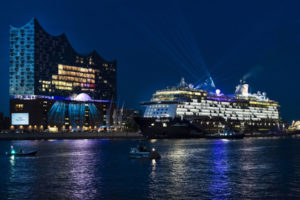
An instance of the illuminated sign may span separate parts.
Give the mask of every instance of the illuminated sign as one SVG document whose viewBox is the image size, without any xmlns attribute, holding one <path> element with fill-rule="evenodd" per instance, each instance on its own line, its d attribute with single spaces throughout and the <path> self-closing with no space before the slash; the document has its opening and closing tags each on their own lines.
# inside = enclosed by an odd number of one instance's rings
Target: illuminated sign
<svg viewBox="0 0 300 200">
<path fill-rule="evenodd" d="M 14 125 L 29 125 L 29 113 L 12 113 L 11 116 L 11 124 Z"/>
</svg>

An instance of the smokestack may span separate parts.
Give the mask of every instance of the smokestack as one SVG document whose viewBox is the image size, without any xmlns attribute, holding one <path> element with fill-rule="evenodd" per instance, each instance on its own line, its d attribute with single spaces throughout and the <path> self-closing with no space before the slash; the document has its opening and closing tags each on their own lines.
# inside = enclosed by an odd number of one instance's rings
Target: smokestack
<svg viewBox="0 0 300 200">
<path fill-rule="evenodd" d="M 249 93 L 248 92 L 249 85 L 244 81 L 246 80 L 240 80 L 240 84 L 236 86 L 235 94 L 241 95 L 244 96 L 248 96 Z"/>
</svg>

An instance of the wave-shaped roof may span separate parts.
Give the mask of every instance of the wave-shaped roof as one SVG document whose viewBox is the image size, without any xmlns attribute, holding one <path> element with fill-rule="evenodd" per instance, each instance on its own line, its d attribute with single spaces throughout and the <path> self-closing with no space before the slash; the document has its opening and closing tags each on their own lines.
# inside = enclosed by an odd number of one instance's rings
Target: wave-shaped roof
<svg viewBox="0 0 300 200">
<path fill-rule="evenodd" d="M 38 28 L 38 29 L 43 31 L 43 33 L 53 38 L 54 39 L 58 39 L 65 40 L 67 44 L 73 52 L 75 54 L 81 57 L 87 57 L 92 56 L 97 57 L 101 60 L 107 62 L 115 62 L 115 60 L 113 61 L 107 61 L 102 57 L 100 56 L 96 50 L 94 50 L 89 53 L 85 54 L 79 53 L 75 50 L 69 41 L 65 33 L 64 33 L 57 35 L 53 35 L 49 33 L 43 28 L 35 17 L 33 17 L 29 22 L 24 25 L 19 27 L 13 26 L 12 25 L 10 26 L 11 28 L 20 29 L 25 27 L 32 23 L 34 24 L 34 28 Z"/>
</svg>

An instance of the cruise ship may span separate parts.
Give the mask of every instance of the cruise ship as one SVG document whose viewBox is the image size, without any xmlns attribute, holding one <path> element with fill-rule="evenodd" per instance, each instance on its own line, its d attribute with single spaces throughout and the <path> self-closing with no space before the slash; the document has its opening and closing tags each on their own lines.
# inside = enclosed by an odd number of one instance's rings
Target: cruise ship
<svg viewBox="0 0 300 200">
<path fill-rule="evenodd" d="M 287 132 L 290 134 L 299 134 L 300 132 L 300 121 L 292 121 L 292 122 L 291 126 L 288 127 Z"/>
<path fill-rule="evenodd" d="M 174 87 L 156 91 L 153 95 L 150 101 L 141 103 L 141 105 L 146 107 L 143 117 L 134 118 L 139 126 L 142 133 L 146 138 L 190 138 L 203 137 L 207 134 L 217 133 L 225 129 L 229 129 L 240 133 L 251 134 L 273 133 L 278 132 L 283 128 L 283 124 L 280 122 L 279 105 L 276 101 L 268 99 L 265 92 L 259 92 L 252 94 L 248 92 L 249 85 L 242 79 L 236 88 L 234 95 L 225 95 L 218 88 L 213 92 L 202 89 L 196 89 L 191 84 L 187 84 L 182 77 L 180 84 Z"/>
</svg>

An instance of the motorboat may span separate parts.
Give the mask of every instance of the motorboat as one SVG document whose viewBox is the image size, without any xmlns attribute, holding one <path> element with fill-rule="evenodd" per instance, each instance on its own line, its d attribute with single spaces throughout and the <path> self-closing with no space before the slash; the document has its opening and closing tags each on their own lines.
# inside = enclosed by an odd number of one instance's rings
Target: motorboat
<svg viewBox="0 0 300 200">
<path fill-rule="evenodd" d="M 144 146 L 139 146 L 137 147 L 131 148 L 130 152 L 129 153 L 129 158 L 138 159 L 146 158 L 147 159 L 160 159 L 161 157 L 159 153 L 158 153 L 153 147 L 151 151 L 148 151 L 146 147 Z"/>
<path fill-rule="evenodd" d="M 12 153 L 6 152 L 6 155 L 11 156 L 35 156 L 37 153 L 37 151 L 32 151 L 30 152 L 20 152 Z"/>
<path fill-rule="evenodd" d="M 25 152 L 21 149 L 20 150 L 16 152 L 13 147 L 14 146 L 11 146 L 11 150 L 10 152 L 6 152 L 6 155 L 9 156 L 35 156 L 37 153 L 37 151 L 33 151 Z"/>
</svg>

